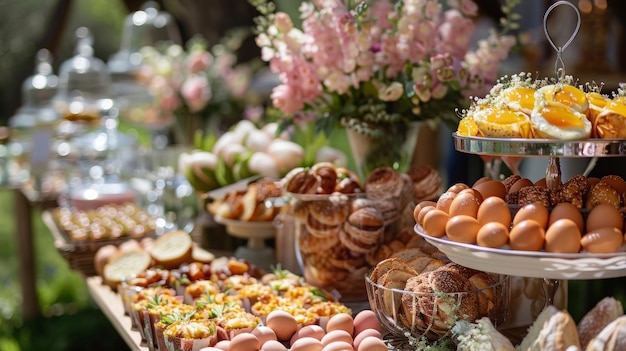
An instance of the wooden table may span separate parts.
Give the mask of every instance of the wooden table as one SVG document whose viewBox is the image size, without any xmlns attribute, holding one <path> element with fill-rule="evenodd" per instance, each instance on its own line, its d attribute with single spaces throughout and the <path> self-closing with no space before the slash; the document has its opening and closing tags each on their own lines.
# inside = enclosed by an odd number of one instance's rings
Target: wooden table
<svg viewBox="0 0 626 351">
<path fill-rule="evenodd" d="M 31 319 L 40 315 L 40 309 L 36 286 L 36 277 L 34 248 L 33 215 L 35 209 L 47 209 L 57 206 L 58 193 L 39 193 L 23 187 L 17 187 L 13 190 L 14 194 L 14 205 L 19 264 L 18 262 L 20 280 L 22 293 L 22 311 L 24 319 Z"/>
<path fill-rule="evenodd" d="M 131 321 L 130 317 L 124 314 L 124 310 L 120 296 L 108 286 L 102 284 L 102 278 L 95 276 L 86 279 L 87 285 L 92 298 L 114 327 L 122 338 L 127 344 L 131 350 L 142 351 L 149 351 L 148 347 L 143 343 L 139 332 L 131 329 Z"/>
</svg>

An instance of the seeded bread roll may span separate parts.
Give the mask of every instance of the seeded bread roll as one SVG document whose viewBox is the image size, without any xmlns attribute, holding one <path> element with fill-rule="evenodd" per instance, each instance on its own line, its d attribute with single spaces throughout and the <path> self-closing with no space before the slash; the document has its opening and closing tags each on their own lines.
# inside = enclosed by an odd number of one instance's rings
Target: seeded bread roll
<svg viewBox="0 0 626 351">
<path fill-rule="evenodd" d="M 585 350 L 588 351 L 617 351 L 626 350 L 626 315 L 623 315 L 616 319 L 603 328 L 597 336 L 591 340 Z"/>
<path fill-rule="evenodd" d="M 408 280 L 405 289 L 419 294 L 403 294 L 402 299 L 402 305 L 405 321 L 410 321 L 413 325 L 404 325 L 408 328 L 416 327 L 431 330 L 436 333 L 444 333 L 450 329 L 458 319 L 473 321 L 484 316 L 494 316 L 498 313 L 497 308 L 502 307 L 496 302 L 497 297 L 494 291 L 485 290 L 478 293 L 458 294 L 451 294 L 449 299 L 447 294 L 469 292 L 487 288 L 496 284 L 496 280 L 484 272 L 463 267 L 453 263 L 450 263 L 431 271 L 422 273 Z"/>
<path fill-rule="evenodd" d="M 582 317 L 577 326 L 578 331 L 582 348 L 585 349 L 591 340 L 597 336 L 608 324 L 624 314 L 623 306 L 620 301 L 612 297 L 606 297 L 601 300 L 589 311 Z"/>
<path fill-rule="evenodd" d="M 555 306 L 549 305 L 542 311 L 531 326 L 528 333 L 521 343 L 518 349 L 522 350 L 535 351 L 551 350 L 558 351 L 580 350 L 581 348 L 577 327 L 570 314 L 564 310 L 558 310 Z"/>
</svg>

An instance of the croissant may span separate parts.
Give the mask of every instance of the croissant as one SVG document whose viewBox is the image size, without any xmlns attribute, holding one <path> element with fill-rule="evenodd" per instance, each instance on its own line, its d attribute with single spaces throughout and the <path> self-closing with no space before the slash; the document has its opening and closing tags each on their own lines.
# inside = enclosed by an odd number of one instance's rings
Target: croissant
<svg viewBox="0 0 626 351">
<path fill-rule="evenodd" d="M 626 104 L 615 100 L 607 103 L 601 112 L 594 116 L 592 114 L 592 136 L 598 138 L 626 138 Z"/>
</svg>

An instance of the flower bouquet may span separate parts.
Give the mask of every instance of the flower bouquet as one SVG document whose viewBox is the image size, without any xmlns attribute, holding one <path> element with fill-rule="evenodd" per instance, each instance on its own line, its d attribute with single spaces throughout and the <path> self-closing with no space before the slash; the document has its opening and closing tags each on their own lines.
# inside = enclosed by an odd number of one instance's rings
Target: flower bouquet
<svg viewBox="0 0 626 351">
<path fill-rule="evenodd" d="M 483 96 L 496 80 L 501 63 L 507 56 L 515 41 L 513 36 L 504 33 L 516 27 L 516 14 L 511 12 L 517 1 L 508 0 L 502 8 L 505 15 L 501 20 L 502 31 L 492 31 L 487 38 L 478 40 L 476 48 L 472 48 L 478 6 L 471 0 L 448 0 L 445 5 L 435 0 L 304 0 L 300 6 L 301 28 L 297 28 L 288 14 L 276 10 L 274 3 L 268 0 L 249 0 L 261 14 L 256 18 L 256 41 L 262 52 L 262 58 L 280 78 L 280 84 L 275 87 L 271 95 L 272 104 L 283 113 L 287 121 L 292 121 L 307 112 L 315 114 L 316 130 L 328 133 L 338 127 L 366 136 L 365 143 L 370 146 L 373 163 L 357 165 L 365 173 L 380 166 L 397 166 L 399 148 L 414 130 L 409 126 L 422 121 L 443 121 L 456 128 L 459 118 L 454 111 L 468 105 L 470 96 Z"/>
<path fill-rule="evenodd" d="M 259 99 L 249 88 L 252 78 L 259 65 L 252 61 L 248 63 L 237 63 L 236 52 L 245 37 L 245 32 L 236 29 L 219 43 L 209 48 L 205 40 L 197 36 L 187 41 L 186 48 L 176 44 L 170 44 L 165 47 L 144 47 L 141 51 L 143 62 L 140 72 L 140 80 L 145 83 L 161 109 L 161 113 L 174 119 L 174 133 L 177 143 L 192 145 L 196 133 L 209 129 L 222 131 L 241 118 L 247 108 L 251 108 L 257 104 Z"/>
</svg>

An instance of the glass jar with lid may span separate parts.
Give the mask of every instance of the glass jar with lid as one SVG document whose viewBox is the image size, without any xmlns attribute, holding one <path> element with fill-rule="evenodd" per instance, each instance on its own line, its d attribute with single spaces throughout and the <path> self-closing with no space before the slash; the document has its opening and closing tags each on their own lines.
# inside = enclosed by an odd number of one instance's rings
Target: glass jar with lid
<svg viewBox="0 0 626 351">
<path fill-rule="evenodd" d="M 120 50 L 109 58 L 107 63 L 112 79 L 112 89 L 120 107 L 120 116 L 122 120 L 132 126 L 147 130 L 151 132 L 153 146 L 160 149 L 168 144 L 167 135 L 173 121 L 173 117 L 163 113 L 154 97 L 149 91 L 147 86 L 140 82 L 140 78 L 143 59 L 141 52 L 142 48 L 149 46 L 163 48 L 172 44 L 181 44 L 182 40 L 178 27 L 170 14 L 160 9 L 158 3 L 148 0 L 139 10 L 128 15 L 124 22 Z"/>
<path fill-rule="evenodd" d="M 76 30 L 76 38 L 75 55 L 62 63 L 59 72 L 59 85 L 58 92 L 53 99 L 53 106 L 60 114 L 63 119 L 70 122 L 70 127 L 66 124 L 62 131 L 69 134 L 81 133 L 91 128 L 100 126 L 101 118 L 99 110 L 99 100 L 112 98 L 111 85 L 111 78 L 105 63 L 94 55 L 93 38 L 88 28 L 81 27 Z"/>
</svg>

